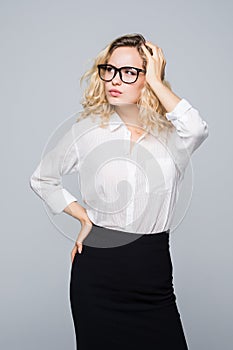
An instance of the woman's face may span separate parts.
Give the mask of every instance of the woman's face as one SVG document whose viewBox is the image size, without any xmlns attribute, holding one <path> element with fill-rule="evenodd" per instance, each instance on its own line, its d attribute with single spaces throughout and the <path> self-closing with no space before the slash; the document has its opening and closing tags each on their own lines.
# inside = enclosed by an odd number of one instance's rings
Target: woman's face
<svg viewBox="0 0 233 350">
<path fill-rule="evenodd" d="M 128 84 L 121 81 L 120 77 L 118 72 L 112 81 L 108 82 L 104 82 L 105 88 L 106 97 L 109 103 L 113 105 L 126 104 L 135 104 L 138 100 L 141 94 L 141 91 L 144 85 L 146 80 L 144 72 L 140 72 L 138 78 L 135 83 Z M 129 66 L 137 68 L 143 69 L 143 62 L 141 57 L 138 51 L 135 47 L 120 47 L 114 50 L 107 63 L 112 65 L 118 68 L 125 66 Z M 115 94 L 110 92 L 113 88 L 121 92 L 120 94 Z"/>
</svg>

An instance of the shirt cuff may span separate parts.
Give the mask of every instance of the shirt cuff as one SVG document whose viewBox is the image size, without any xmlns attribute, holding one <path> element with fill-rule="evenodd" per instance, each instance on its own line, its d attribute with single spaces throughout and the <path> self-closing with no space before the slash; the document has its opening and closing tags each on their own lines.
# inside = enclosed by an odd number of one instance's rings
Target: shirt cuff
<svg viewBox="0 0 233 350">
<path fill-rule="evenodd" d="M 46 203 L 53 215 L 59 214 L 71 203 L 74 201 L 77 201 L 77 198 L 75 197 L 69 192 L 65 189 L 59 189 L 53 193 L 46 199 Z"/>
<path fill-rule="evenodd" d="M 172 111 L 165 114 L 167 119 L 170 120 L 175 120 L 179 118 L 181 116 L 188 110 L 191 108 L 192 108 L 192 106 L 186 99 L 182 98 L 175 107 Z"/>
</svg>

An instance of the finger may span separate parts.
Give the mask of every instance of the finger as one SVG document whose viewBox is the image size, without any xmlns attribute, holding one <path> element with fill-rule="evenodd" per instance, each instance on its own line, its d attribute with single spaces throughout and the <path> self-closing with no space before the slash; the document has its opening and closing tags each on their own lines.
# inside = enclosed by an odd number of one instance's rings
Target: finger
<svg viewBox="0 0 233 350">
<path fill-rule="evenodd" d="M 155 46 L 152 42 L 148 41 L 146 41 L 146 45 L 151 46 Z"/>
<path fill-rule="evenodd" d="M 76 254 L 73 256 L 72 256 L 71 261 L 73 264 L 74 260 Z"/>
<path fill-rule="evenodd" d="M 154 57 L 158 59 L 159 57 L 159 48 L 155 45 L 151 45 L 153 44 L 147 46 L 151 47 L 150 48 L 153 54 L 151 55 Z"/>
<path fill-rule="evenodd" d="M 75 245 L 79 253 L 79 255 L 82 251 L 82 243 L 81 242 L 77 242 L 77 240 Z"/>
<path fill-rule="evenodd" d="M 78 247 L 74 247 L 71 252 L 71 257 L 75 255 L 77 251 Z"/>
<path fill-rule="evenodd" d="M 162 48 L 159 48 L 158 53 L 162 56 L 164 61 L 166 62 Z"/>
<path fill-rule="evenodd" d="M 150 53 L 151 56 L 151 52 L 150 52 L 151 50 L 153 54 L 153 50 L 151 45 L 147 42 L 143 45 L 145 50 L 145 51 Z"/>
<path fill-rule="evenodd" d="M 71 253 L 71 260 L 72 264 L 75 256 L 75 254 L 73 253 Z"/>
<path fill-rule="evenodd" d="M 141 46 L 143 50 L 147 57 L 148 59 L 151 55 L 145 45 L 144 44 Z"/>
<path fill-rule="evenodd" d="M 78 246 L 76 245 L 74 245 L 73 250 L 72 248 L 71 255 L 75 256 L 74 255 L 77 253 L 78 249 Z"/>
<path fill-rule="evenodd" d="M 72 250 L 72 253 L 76 253 L 76 252 L 78 248 L 77 246 L 74 246 Z"/>
<path fill-rule="evenodd" d="M 162 56 L 163 56 L 163 52 L 161 48 L 158 48 L 158 54 Z"/>
<path fill-rule="evenodd" d="M 158 53 L 161 49 L 162 50 L 159 46 L 151 43 L 152 42 L 147 41 L 146 44 L 147 45 L 153 50 L 154 53 L 154 51 Z"/>
<path fill-rule="evenodd" d="M 146 44 L 148 46 L 153 50 L 158 50 L 159 47 L 158 46 L 154 44 L 149 41 L 147 41 Z"/>
</svg>

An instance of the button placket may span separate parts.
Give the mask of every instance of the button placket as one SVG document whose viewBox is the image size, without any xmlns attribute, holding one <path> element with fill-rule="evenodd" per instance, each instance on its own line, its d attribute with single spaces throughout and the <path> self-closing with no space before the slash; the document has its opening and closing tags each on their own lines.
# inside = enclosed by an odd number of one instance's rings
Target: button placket
<svg viewBox="0 0 233 350">
<path fill-rule="evenodd" d="M 131 131 L 127 129 L 126 131 L 125 129 L 126 141 L 126 156 L 127 154 L 129 160 L 126 165 L 127 169 L 127 177 L 132 193 L 132 197 L 134 198 L 135 197 L 136 187 L 136 177 L 137 165 L 135 162 L 131 163 L 130 159 L 137 159 L 137 145 L 145 136 L 146 132 L 139 137 L 136 141 L 131 141 L 131 135 L 132 135 Z M 131 229 L 132 227 L 135 207 L 134 206 L 134 201 L 129 198 L 129 205 L 127 206 L 126 213 L 126 225 L 130 225 Z M 131 148 L 132 145 L 132 150 Z"/>
<path fill-rule="evenodd" d="M 131 132 L 126 128 L 125 132 L 126 136 L 125 140 L 126 139 L 125 145 L 126 149 L 126 155 L 130 155 L 131 138 Z"/>
<path fill-rule="evenodd" d="M 132 170 L 132 165 L 130 161 L 131 155 L 130 151 L 131 141 L 131 131 L 126 128 L 125 131 L 125 154 L 127 161 L 126 160 L 127 177 L 127 181 L 130 188 L 128 192 L 126 214 L 126 226 L 128 226 L 132 221 L 134 208 L 133 206 L 133 202 L 131 202 L 131 197 L 130 193 L 132 190 L 132 197 L 135 190 L 134 181 L 134 173 Z"/>
</svg>

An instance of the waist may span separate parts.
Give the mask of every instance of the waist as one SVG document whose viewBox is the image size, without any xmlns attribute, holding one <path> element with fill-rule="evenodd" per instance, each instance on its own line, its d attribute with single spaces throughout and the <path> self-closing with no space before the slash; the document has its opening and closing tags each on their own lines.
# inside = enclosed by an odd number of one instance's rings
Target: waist
<svg viewBox="0 0 233 350">
<path fill-rule="evenodd" d="M 93 223 L 92 229 L 88 235 L 83 242 L 83 244 L 91 247 L 106 248 L 117 247 L 126 245 L 130 243 L 137 242 L 145 244 L 153 245 L 154 241 L 156 245 L 159 241 L 163 242 L 167 242 L 169 237 L 170 229 L 160 232 L 154 232 L 146 234 L 142 234 L 112 229 L 97 225 Z"/>
</svg>

